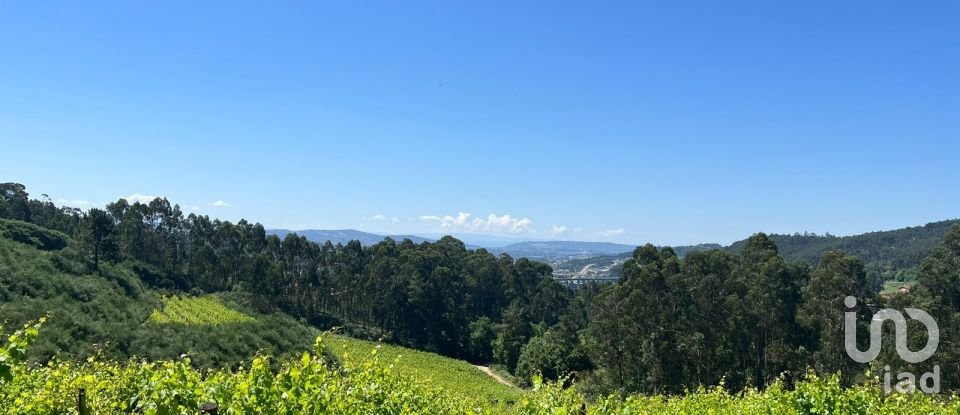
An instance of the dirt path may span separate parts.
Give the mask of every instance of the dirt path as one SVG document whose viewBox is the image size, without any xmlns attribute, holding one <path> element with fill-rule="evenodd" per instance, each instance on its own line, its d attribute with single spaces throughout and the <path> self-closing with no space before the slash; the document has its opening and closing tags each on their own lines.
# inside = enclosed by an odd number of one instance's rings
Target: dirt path
<svg viewBox="0 0 960 415">
<path fill-rule="evenodd" d="M 500 383 L 510 387 L 516 387 L 516 386 L 504 379 L 488 367 L 487 366 L 473 365 L 478 369 L 484 373 L 498 381 Z"/>
</svg>

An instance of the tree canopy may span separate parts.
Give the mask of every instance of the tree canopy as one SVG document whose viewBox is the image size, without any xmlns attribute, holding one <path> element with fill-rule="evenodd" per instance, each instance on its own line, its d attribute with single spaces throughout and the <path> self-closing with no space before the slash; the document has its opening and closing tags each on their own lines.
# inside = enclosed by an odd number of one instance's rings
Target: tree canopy
<svg viewBox="0 0 960 415">
<path fill-rule="evenodd" d="M 92 350 L 82 342 L 105 337 L 112 356 L 153 355 L 153 347 L 178 347 L 175 333 L 158 329 L 146 334 L 139 328 L 156 305 L 156 293 L 227 296 L 265 315 L 275 314 L 323 329 L 337 326 L 352 336 L 383 340 L 477 362 L 494 363 L 526 380 L 538 373 L 551 380 L 574 376 L 589 390 L 677 394 L 695 387 L 721 385 L 734 390 L 800 380 L 809 369 L 824 375 L 839 372 L 844 383 L 863 381 L 868 365 L 855 363 L 843 353 L 843 299 L 851 295 L 858 299 L 861 326 L 868 324 L 870 309 L 918 307 L 929 311 L 940 324 L 942 339 L 960 337 L 960 225 L 953 225 L 916 267 L 918 287 L 907 295 L 881 295 L 870 279 L 870 263 L 845 250 L 830 250 L 811 261 L 785 254 L 778 235 L 755 234 L 732 249 L 693 250 L 680 257 L 671 247 L 639 246 L 624 263 L 619 282 L 571 290 L 555 282 L 548 264 L 467 248 L 460 240 L 447 236 L 433 243 L 386 239 L 373 245 L 316 243 L 295 234 L 267 235 L 262 225 L 244 220 L 234 223 L 184 212 L 162 197 L 143 204 L 119 200 L 101 209 L 81 210 L 57 207 L 51 202 L 31 199 L 22 184 L 0 183 L 0 233 L 4 273 L 0 273 L 2 308 L 23 320 L 39 318 L 36 300 L 68 310 L 70 317 L 54 332 L 61 339 L 41 340 L 36 349 L 49 358 L 54 352 L 82 355 Z M 907 265 L 931 244 L 926 236 L 902 251 L 868 253 L 867 257 Z M 937 357 L 945 363 L 960 361 L 960 344 L 943 340 Z M 279 340 L 296 332 L 278 333 L 269 343 L 251 340 L 246 344 L 293 348 L 301 343 Z M 944 373 L 943 388 L 960 389 L 960 368 Z M 938 224 L 908 231 L 925 235 L 940 232 Z M 205 361 L 214 365 L 236 360 L 213 356 Z M 222 334 L 242 344 L 244 332 Z M 99 320 L 81 320 L 83 313 L 104 316 Z M 903 369 L 891 355 L 882 362 Z M 870 239 L 847 239 L 870 246 Z M 924 340 L 915 334 L 911 344 Z"/>
</svg>

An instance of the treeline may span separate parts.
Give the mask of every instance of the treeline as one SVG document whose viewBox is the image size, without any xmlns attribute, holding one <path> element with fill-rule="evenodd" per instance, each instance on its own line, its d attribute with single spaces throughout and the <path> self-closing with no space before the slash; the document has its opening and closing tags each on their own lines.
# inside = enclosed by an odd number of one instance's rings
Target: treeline
<svg viewBox="0 0 960 415">
<path fill-rule="evenodd" d="M 278 309 L 320 327 L 345 324 L 356 336 L 385 338 L 399 343 L 473 361 L 494 362 L 525 380 L 540 372 L 547 379 L 575 378 L 584 391 L 678 393 L 700 386 L 723 384 L 731 390 L 767 386 L 780 379 L 789 385 L 810 370 L 823 374 L 841 373 L 843 383 L 863 382 L 867 368 L 879 374 L 887 364 L 895 371 L 905 367 L 892 351 L 893 339 L 885 339 L 884 355 L 870 365 L 857 364 L 844 353 L 843 341 L 844 298 L 858 297 L 861 350 L 866 349 L 866 326 L 874 309 L 916 307 L 928 310 L 940 324 L 941 342 L 934 362 L 942 365 L 942 387 L 960 389 L 960 368 L 951 371 L 960 357 L 960 288 L 960 226 L 954 226 L 918 269 L 918 285 L 909 295 L 879 296 L 869 280 L 863 260 L 837 250 L 819 256 L 815 264 L 785 260 L 773 238 L 758 233 L 741 244 L 738 252 L 715 250 L 688 252 L 682 259 L 672 248 L 638 247 L 624 264 L 621 282 L 571 291 L 552 281 L 549 265 L 465 248 L 461 242 L 448 236 L 433 244 L 387 240 L 365 248 L 356 240 L 345 245 L 317 244 L 297 236 L 267 236 L 259 224 L 225 222 L 191 214 L 186 216 L 164 199 L 131 204 L 122 199 L 102 209 L 36 214 L 52 208 L 51 203 L 29 200 L 21 186 L 6 184 L 0 194 L 0 217 L 24 220 L 71 235 L 93 270 L 103 261 L 127 263 L 149 285 L 197 293 L 228 291 L 249 292 L 259 309 Z M 922 330 L 911 330 L 911 348 L 918 351 L 925 340 Z"/>
<path fill-rule="evenodd" d="M 281 357 L 297 356 L 312 344 L 314 331 L 283 313 L 258 314 L 247 306 L 249 295 L 239 292 L 217 294 L 217 299 L 256 318 L 251 321 L 222 324 L 158 324 L 150 319 L 151 314 L 162 306 L 160 296 L 173 294 L 150 288 L 131 270 L 143 267 L 131 262 L 116 264 L 101 262 L 99 270 L 91 274 L 89 261 L 73 247 L 76 243 L 63 233 L 22 221 L 0 219 L 0 324 L 7 327 L 49 316 L 44 332 L 25 356 L 30 363 L 44 364 L 55 356 L 79 360 L 95 356 L 123 361 L 132 357 L 154 359 L 174 359 L 186 353 L 198 368 L 235 367 L 259 352 Z"/>
<path fill-rule="evenodd" d="M 788 263 L 780 256 L 774 243 L 763 234 L 750 238 L 740 255 L 718 250 L 688 253 L 682 261 L 671 248 L 657 249 L 650 245 L 638 248 L 624 266 L 624 275 L 620 283 L 602 288 L 589 304 L 590 323 L 585 327 L 591 356 L 600 369 L 601 382 L 611 388 L 652 393 L 676 393 L 701 385 L 716 385 L 723 381 L 732 389 L 739 390 L 747 386 L 766 386 L 783 374 L 789 381 L 798 377 L 810 363 L 817 362 L 828 372 L 851 369 L 846 360 L 834 355 L 814 356 L 816 351 L 832 349 L 830 336 L 838 327 L 820 328 L 817 323 L 836 320 L 834 313 L 840 316 L 843 296 L 850 295 L 868 298 L 862 264 L 837 252 L 824 257 L 822 267 L 814 271 L 804 263 Z M 824 284 L 831 286 L 829 290 L 821 290 Z"/>
<path fill-rule="evenodd" d="M 930 255 L 941 242 L 945 234 L 953 225 L 960 224 L 960 220 L 945 220 L 924 225 L 888 231 L 871 232 L 859 235 L 840 237 L 828 234 L 820 235 L 809 233 L 787 235 L 775 234 L 769 236 L 777 245 L 781 254 L 789 261 L 803 261 L 815 267 L 824 251 L 840 250 L 859 258 L 864 262 L 868 275 L 868 280 L 875 289 L 880 289 L 884 281 L 895 281 L 902 282 L 915 280 L 921 262 Z M 739 252 L 747 241 L 739 241 L 726 248 L 731 252 Z"/>
<path fill-rule="evenodd" d="M 703 385 L 723 384 L 733 390 L 766 386 L 781 378 L 789 384 L 811 370 L 821 374 L 841 373 L 841 380 L 847 384 L 867 381 L 867 370 L 881 377 L 889 364 L 895 384 L 897 372 L 908 370 L 918 374 L 932 371 L 934 365 L 941 365 L 942 389 L 960 389 L 960 344 L 954 340 L 960 336 L 960 225 L 954 225 L 919 268 L 918 284 L 911 293 L 883 297 L 870 289 L 862 260 L 838 250 L 822 254 L 815 269 L 803 261 L 786 262 L 771 237 L 759 233 L 746 240 L 739 254 L 718 250 L 689 253 L 681 260 L 671 248 L 658 249 L 651 245 L 638 248 L 625 264 L 621 282 L 584 292 L 572 304 L 585 304 L 580 319 L 562 318 L 564 322 L 579 321 L 580 325 L 572 329 L 561 324 L 534 338 L 523 351 L 519 367 L 521 375 L 529 375 L 533 370 L 548 368 L 543 373 L 560 374 L 577 370 L 565 362 L 579 362 L 581 348 L 596 370 L 583 372 L 590 384 L 606 390 L 652 393 L 678 393 Z M 869 364 L 857 364 L 847 355 L 844 346 L 844 300 L 848 295 L 857 297 L 860 350 L 867 350 L 869 317 L 879 308 L 890 307 L 901 310 L 911 307 L 927 310 L 940 325 L 940 347 L 930 361 L 909 365 L 896 355 L 891 327 L 884 331 L 882 356 Z M 909 343 L 911 350 L 921 350 L 927 339 L 924 327 L 911 324 Z"/>
<path fill-rule="evenodd" d="M 184 216 L 180 208 L 161 197 L 145 203 L 129 203 L 123 198 L 100 209 L 80 210 L 56 207 L 51 201 L 32 200 L 21 184 L 8 183 L 0 185 L 0 217 L 30 222 L 71 235 L 93 272 L 104 263 L 124 263 L 152 287 L 198 293 L 234 291 L 251 292 L 255 305 L 263 311 L 280 310 L 323 328 L 343 325 L 351 334 L 369 338 L 378 338 L 469 360 L 515 362 L 533 324 L 554 325 L 574 294 L 551 279 L 549 265 L 504 255 L 496 256 L 484 250 L 467 250 L 462 242 L 448 236 L 435 243 L 397 242 L 389 239 L 365 248 L 357 240 L 344 245 L 318 244 L 291 233 L 282 239 L 265 233 L 263 226 L 242 220 L 235 224 L 193 214 Z"/>
</svg>

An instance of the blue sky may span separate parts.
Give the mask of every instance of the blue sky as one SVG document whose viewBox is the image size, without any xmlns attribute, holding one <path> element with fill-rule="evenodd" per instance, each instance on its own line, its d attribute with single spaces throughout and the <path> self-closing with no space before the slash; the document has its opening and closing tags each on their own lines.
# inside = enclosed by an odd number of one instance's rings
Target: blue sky
<svg viewBox="0 0 960 415">
<path fill-rule="evenodd" d="M 356 228 L 369 231 L 421 233 L 442 231 L 507 234 L 528 238 L 675 244 L 734 241 L 757 231 L 848 234 L 913 225 L 960 216 L 960 3 L 871 1 L 745 2 L 299 2 L 1 2 L 0 20 L 0 181 L 16 181 L 65 203 L 88 206 L 135 195 L 163 195 L 191 211 L 228 219 L 245 217 L 275 228 Z"/>
</svg>

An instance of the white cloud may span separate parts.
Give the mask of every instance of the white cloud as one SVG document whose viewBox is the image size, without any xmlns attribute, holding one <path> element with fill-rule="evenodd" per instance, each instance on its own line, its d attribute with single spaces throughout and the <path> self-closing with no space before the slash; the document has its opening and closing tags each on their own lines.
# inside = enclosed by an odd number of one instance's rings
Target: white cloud
<svg viewBox="0 0 960 415">
<path fill-rule="evenodd" d="M 57 203 L 61 205 L 70 207 L 79 208 L 87 206 L 91 204 L 88 200 L 67 200 L 62 198 L 57 200 Z"/>
<path fill-rule="evenodd" d="M 578 234 L 582 232 L 582 228 L 577 227 L 573 228 L 568 228 L 567 226 L 559 225 L 553 225 L 552 232 L 554 236 L 566 236 L 571 235 Z"/>
<path fill-rule="evenodd" d="M 601 236 L 606 237 L 610 237 L 617 236 L 625 234 L 625 230 L 623 228 L 619 228 L 617 229 L 607 230 L 599 232 L 597 233 Z"/>
<path fill-rule="evenodd" d="M 189 210 L 194 211 L 199 211 L 201 207 L 193 206 L 189 208 L 191 209 Z"/>
<path fill-rule="evenodd" d="M 517 218 L 507 214 L 500 216 L 491 213 L 486 219 L 479 218 L 475 218 L 469 213 L 460 212 L 456 217 L 448 215 L 442 217 L 435 215 L 428 215 L 420 216 L 421 221 L 434 222 L 438 222 L 441 229 L 480 232 L 503 233 L 511 233 L 515 234 L 533 232 L 535 231 L 531 227 L 533 222 L 528 218 Z"/>
<path fill-rule="evenodd" d="M 128 200 L 126 201 L 131 204 L 138 203 L 147 204 L 153 200 L 157 198 L 157 196 L 149 195 L 144 195 L 136 193 L 122 199 Z"/>
<path fill-rule="evenodd" d="M 383 214 L 377 214 L 371 217 L 364 217 L 363 219 L 366 221 L 389 221 L 393 223 L 399 223 L 400 219 L 397 216 L 389 217 Z"/>
<path fill-rule="evenodd" d="M 232 207 L 233 205 L 222 200 L 218 200 L 214 202 L 213 201 L 212 206 L 217 207 Z"/>
</svg>

